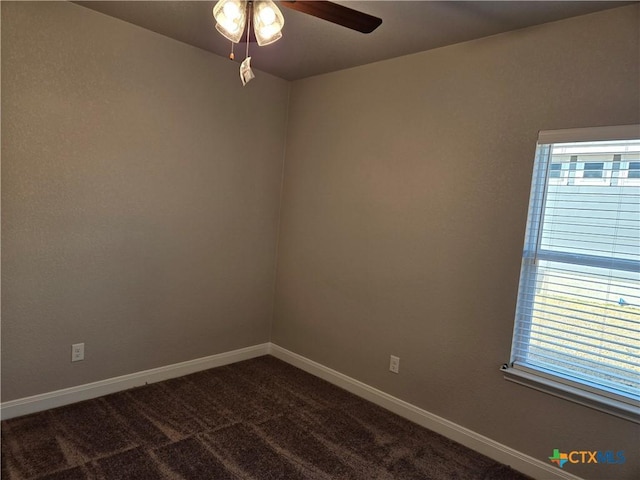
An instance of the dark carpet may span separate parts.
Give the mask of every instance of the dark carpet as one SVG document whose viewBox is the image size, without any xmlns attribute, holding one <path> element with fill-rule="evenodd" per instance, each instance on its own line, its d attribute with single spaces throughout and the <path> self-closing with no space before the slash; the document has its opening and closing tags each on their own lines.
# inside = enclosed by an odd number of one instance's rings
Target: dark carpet
<svg viewBox="0 0 640 480">
<path fill-rule="evenodd" d="M 518 480 L 529 478 L 509 468 L 270 356 L 250 360 L 2 422 L 1 474 L 4 480 L 147 479 L 223 480 L 230 479 L 327 479 Z"/>
</svg>

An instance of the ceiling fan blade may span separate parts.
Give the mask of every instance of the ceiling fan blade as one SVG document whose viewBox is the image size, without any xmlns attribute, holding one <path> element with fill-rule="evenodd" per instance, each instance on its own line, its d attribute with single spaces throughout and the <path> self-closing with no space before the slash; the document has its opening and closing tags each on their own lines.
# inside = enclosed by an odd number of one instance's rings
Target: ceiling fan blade
<svg viewBox="0 0 640 480">
<path fill-rule="evenodd" d="M 382 19 L 329 1 L 280 1 L 279 3 L 284 7 L 305 13 L 363 33 L 371 33 L 382 23 Z"/>
</svg>

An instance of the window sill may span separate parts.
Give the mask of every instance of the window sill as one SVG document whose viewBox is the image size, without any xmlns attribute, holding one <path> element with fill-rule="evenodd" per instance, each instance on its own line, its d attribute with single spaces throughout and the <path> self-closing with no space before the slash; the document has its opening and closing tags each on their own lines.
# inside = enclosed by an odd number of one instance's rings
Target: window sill
<svg viewBox="0 0 640 480">
<path fill-rule="evenodd" d="M 635 423 L 640 424 L 640 408 L 636 406 L 600 395 L 582 390 L 571 386 L 504 365 L 500 368 L 506 380 L 576 403 L 616 416 Z"/>
</svg>

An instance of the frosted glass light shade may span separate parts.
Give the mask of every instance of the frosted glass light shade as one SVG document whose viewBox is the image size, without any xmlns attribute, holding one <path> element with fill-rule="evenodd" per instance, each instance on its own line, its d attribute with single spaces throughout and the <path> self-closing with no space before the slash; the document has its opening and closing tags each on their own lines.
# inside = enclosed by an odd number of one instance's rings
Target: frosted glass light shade
<svg viewBox="0 0 640 480">
<path fill-rule="evenodd" d="M 273 1 L 267 0 L 265 1 L 257 1 L 254 3 L 253 16 L 254 30 L 258 45 L 263 46 L 273 43 L 282 37 L 281 31 L 284 24 L 284 17 Z"/>
<path fill-rule="evenodd" d="M 216 21 L 216 29 L 226 38 L 235 43 L 239 42 L 243 34 L 246 22 L 246 2 L 238 0 L 220 0 L 213 6 L 213 15 Z"/>
</svg>

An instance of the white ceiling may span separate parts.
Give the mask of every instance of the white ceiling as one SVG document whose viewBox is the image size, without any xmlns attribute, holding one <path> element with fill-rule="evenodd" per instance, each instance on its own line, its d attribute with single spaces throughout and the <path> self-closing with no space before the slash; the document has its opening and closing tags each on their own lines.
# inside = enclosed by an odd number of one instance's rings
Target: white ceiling
<svg viewBox="0 0 640 480">
<path fill-rule="evenodd" d="M 282 39 L 271 45 L 259 48 L 255 43 L 249 44 L 253 67 L 287 80 L 294 80 L 374 62 L 521 28 L 624 5 L 635 2 L 591 1 L 338 1 L 343 5 L 382 18 L 383 24 L 371 34 L 362 34 L 290 9 L 282 8 L 285 21 Z M 214 1 L 80 1 L 76 3 L 225 57 L 229 55 L 231 44 L 216 31 L 211 13 Z M 246 43 L 235 45 L 236 62 L 243 60 Z"/>
</svg>

